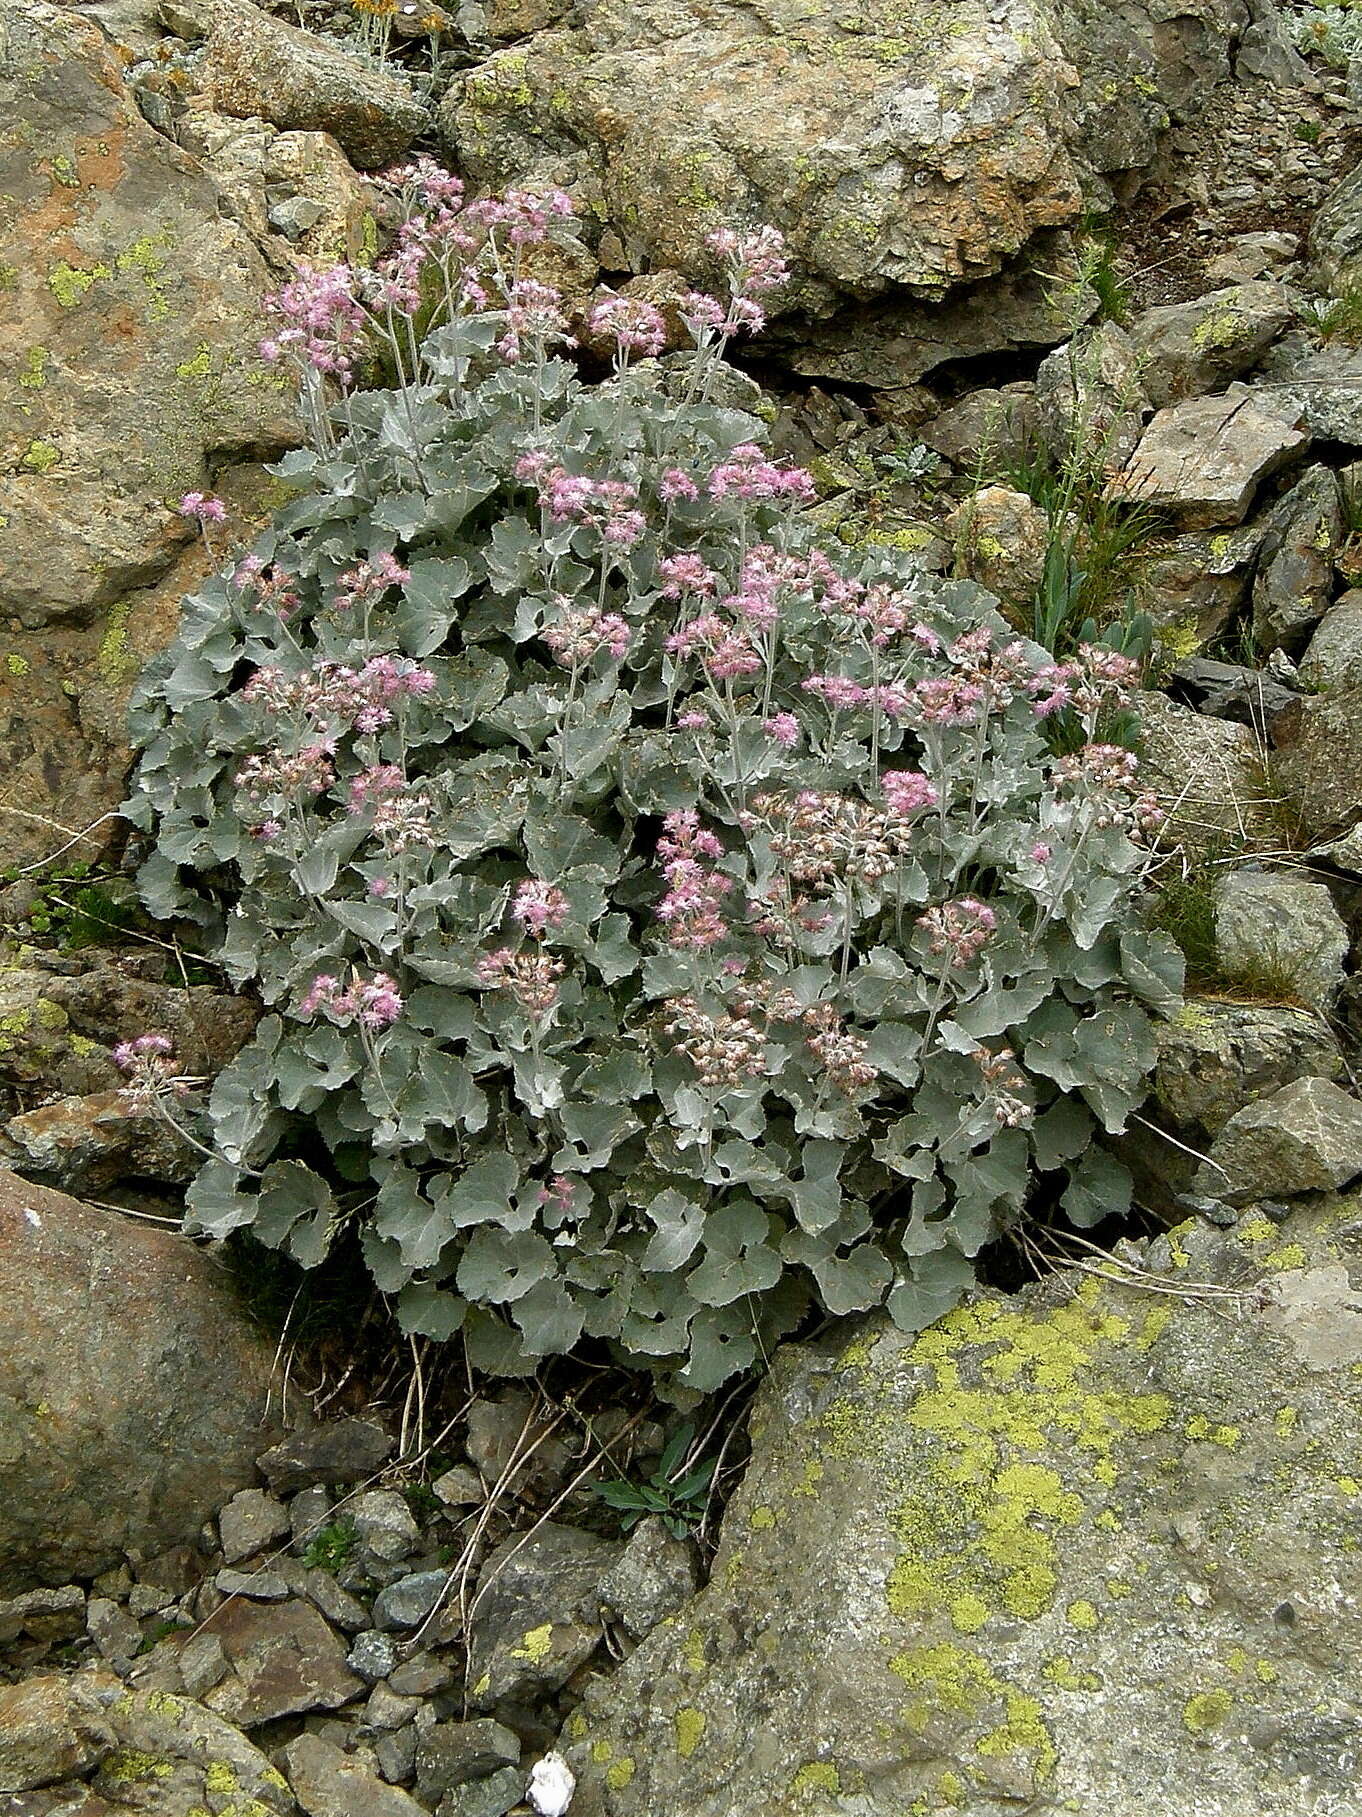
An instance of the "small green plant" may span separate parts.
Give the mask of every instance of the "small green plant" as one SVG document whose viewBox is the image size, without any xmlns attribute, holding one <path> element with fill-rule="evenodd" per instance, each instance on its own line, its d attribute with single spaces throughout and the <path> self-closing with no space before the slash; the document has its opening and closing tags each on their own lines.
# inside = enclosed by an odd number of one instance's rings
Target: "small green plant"
<svg viewBox="0 0 1362 1817">
<path fill-rule="evenodd" d="M 318 1530 L 309 1542 L 302 1556 L 302 1565 L 308 1569 L 322 1569 L 334 1575 L 344 1568 L 354 1553 L 358 1543 L 358 1535 L 352 1521 L 343 1516 Z"/>
<path fill-rule="evenodd" d="M 681 1426 L 666 1447 L 655 1470 L 643 1483 L 621 1479 L 595 1487 L 597 1496 L 622 1514 L 622 1528 L 627 1532 L 649 1515 L 656 1515 L 675 1538 L 683 1538 L 700 1525 L 718 1461 L 717 1457 L 695 1463 L 690 1457 L 696 1432 L 690 1423 Z"/>
<path fill-rule="evenodd" d="M 1340 341 L 1348 345 L 1362 345 L 1362 286 L 1349 286 L 1338 296 L 1308 304 L 1305 309 L 1303 318 L 1327 341 Z"/>
<path fill-rule="evenodd" d="M 1300 120 L 1294 128 L 1294 136 L 1298 141 L 1312 145 L 1318 143 L 1322 137 L 1323 127 L 1322 122 L 1315 120 Z"/>
<path fill-rule="evenodd" d="M 1288 31 L 1299 50 L 1320 55 L 1333 69 L 1346 70 L 1351 60 L 1362 48 L 1362 15 L 1351 0 L 1310 0 L 1300 10 L 1287 14 Z"/>
<path fill-rule="evenodd" d="M 1218 988 L 1221 979 L 1215 931 L 1214 871 L 1208 865 L 1196 865 L 1177 872 L 1168 870 L 1153 879 L 1145 910 L 1146 925 L 1167 935 L 1184 955 L 1187 986 L 1198 989 Z"/>
</svg>

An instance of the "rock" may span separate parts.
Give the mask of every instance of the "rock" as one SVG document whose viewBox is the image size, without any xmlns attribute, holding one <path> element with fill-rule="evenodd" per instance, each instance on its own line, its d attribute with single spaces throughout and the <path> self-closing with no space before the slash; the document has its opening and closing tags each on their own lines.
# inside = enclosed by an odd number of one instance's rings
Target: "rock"
<svg viewBox="0 0 1362 1817">
<path fill-rule="evenodd" d="M 494 1774 L 487 1779 L 472 1781 L 451 1790 L 441 1801 L 437 1809 L 437 1817 L 503 1817 L 521 1803 L 525 1787 L 525 1775 L 517 1770 L 508 1768 Z"/>
<path fill-rule="evenodd" d="M 213 1581 L 224 1597 L 242 1596 L 260 1602 L 281 1602 L 289 1596 L 289 1585 L 281 1574 L 263 1568 L 245 1572 L 228 1568 L 218 1571 Z"/>
<path fill-rule="evenodd" d="M 1326 691 L 1345 685 L 1362 683 L 1362 589 L 1354 589 L 1346 593 L 1329 608 L 1315 630 L 1299 666 L 1300 679 L 1309 688 Z"/>
<path fill-rule="evenodd" d="M 1362 350 L 1337 340 L 1319 346 L 1305 333 L 1287 335 L 1264 361 L 1253 391 L 1264 407 L 1288 420 L 1298 420 L 1316 441 L 1337 442 L 1353 447 L 1362 446 Z"/>
<path fill-rule="evenodd" d="M 1167 817 L 1159 836 L 1164 845 L 1182 844 L 1191 853 L 1211 857 L 1260 842 L 1271 827 L 1259 740 L 1250 728 L 1199 714 L 1152 690 L 1139 696 L 1141 735 L 1140 781 L 1153 792 Z"/>
<path fill-rule="evenodd" d="M 720 221 L 768 221 L 789 235 L 799 276 L 787 304 L 824 313 L 840 295 L 866 299 L 900 286 L 934 302 L 952 285 L 994 274 L 1039 231 L 1077 222 L 1100 173 L 1148 164 L 1164 114 L 1131 85 L 1150 86 L 1168 105 L 1188 106 L 1226 60 L 1228 12 L 1192 1 L 1176 47 L 1138 9 L 1118 28 L 1019 2 L 1002 16 L 979 0 L 854 21 L 837 7 L 776 1 L 760 19 L 741 6 L 650 0 L 627 20 L 593 8 L 502 52 L 454 80 L 439 120 L 453 163 L 479 186 L 495 188 L 556 172 L 598 210 L 633 271 L 670 266 L 695 275 L 711 267 L 704 236 Z"/>
<path fill-rule="evenodd" d="M 260 118 L 284 130 L 330 134 L 359 169 L 377 169 L 397 159 L 427 123 L 426 111 L 405 79 L 351 55 L 331 41 L 278 20 L 245 0 L 208 0 L 195 11 L 206 30 L 206 44 L 195 76 L 207 104 L 217 112 L 241 119 Z"/>
<path fill-rule="evenodd" d="M 1191 301 L 1148 310 L 1132 324 L 1128 341 L 1146 394 L 1156 408 L 1220 389 L 1256 366 L 1271 345 L 1294 321 L 1298 310 L 1290 290 L 1276 282 L 1255 282 L 1223 288 Z"/>
<path fill-rule="evenodd" d="M 454 1681 L 454 1673 L 450 1666 L 434 1654 L 422 1651 L 411 1656 L 391 1672 L 389 1681 L 392 1689 L 400 1695 L 431 1698 L 450 1687 Z"/>
<path fill-rule="evenodd" d="M 43 1580 L 60 1583 L 110 1567 L 128 1550 L 152 1551 L 192 1537 L 208 1515 L 251 1479 L 272 1375 L 274 1346 L 245 1319 L 220 1266 L 178 1234 L 88 1206 L 0 1171 L 0 1589 L 17 1590 Z"/>
<path fill-rule="evenodd" d="M 560 1688 L 594 1651 L 600 1636 L 601 1584 L 621 1548 L 586 1531 L 546 1522 L 528 1539 L 513 1536 L 496 1549 L 486 1561 L 469 1615 L 469 1677 L 473 1707 L 486 1710 L 527 1697 L 541 1697 Z"/>
<path fill-rule="evenodd" d="M 210 1631 L 192 1636 L 179 1651 L 177 1663 L 186 1694 L 191 1698 L 198 1699 L 221 1682 L 231 1666 L 219 1635 Z"/>
<path fill-rule="evenodd" d="M 411 1723 L 414 1717 L 423 1707 L 419 1698 L 401 1696 L 393 1691 L 387 1683 L 379 1682 L 373 1688 L 363 1710 L 363 1724 L 366 1729 L 375 1733 L 394 1732 Z"/>
<path fill-rule="evenodd" d="M 94 1783 L 95 1790 L 111 1801 L 105 1809 L 134 1809 L 151 1817 L 190 1817 L 193 1812 L 211 1808 L 252 1817 L 295 1817 L 296 1808 L 282 1777 L 261 1752 L 234 1727 L 193 1701 L 162 1691 L 123 1692 L 120 1686 L 106 1713 L 120 1744 L 104 1761 Z"/>
<path fill-rule="evenodd" d="M 571 1470 L 571 1454 L 563 1438 L 552 1435 L 543 1408 L 526 1392 L 513 1389 L 493 1397 L 479 1397 L 469 1410 L 464 1449 L 486 1485 L 513 1484 L 522 1492 L 532 1484 L 546 1486 L 559 1484 Z M 519 1469 L 511 1470 L 512 1462 L 524 1457 Z"/>
<path fill-rule="evenodd" d="M 1338 1189 L 1362 1176 L 1362 1104 L 1327 1079 L 1302 1078 L 1236 1112 L 1220 1131 L 1193 1183 L 1195 1189 L 1242 1207 L 1264 1197 L 1280 1198 Z"/>
<path fill-rule="evenodd" d="M 1325 694 L 1304 700 L 1292 715 L 1289 730 L 1285 734 L 1280 720 L 1274 729 L 1279 744 L 1273 768 L 1274 784 L 1283 791 L 1303 842 L 1315 844 L 1349 830 L 1362 816 L 1362 684 L 1346 683 Z"/>
<path fill-rule="evenodd" d="M 1312 278 L 1334 296 L 1345 296 L 1362 282 L 1362 167 L 1354 167 L 1339 183 L 1315 215 L 1310 228 L 1309 245 Z"/>
<path fill-rule="evenodd" d="M 294 1794 L 308 1817 L 426 1817 L 421 1807 L 402 1789 L 386 1784 L 361 1762 L 314 1735 L 303 1734 L 284 1748 L 282 1758 Z"/>
<path fill-rule="evenodd" d="M 1239 388 L 1223 396 L 1193 399 L 1164 408 L 1154 416 L 1126 469 L 1119 476 L 1118 495 L 1152 507 L 1170 510 L 1187 528 L 1208 528 L 1241 523 L 1260 483 L 1305 452 L 1311 438 L 1289 421 L 1270 415 L 1258 406 L 1249 392 Z"/>
<path fill-rule="evenodd" d="M 362 1631 L 370 1625 L 369 1611 L 359 1601 L 345 1590 L 328 1571 L 318 1568 L 302 1572 L 300 1582 L 301 1592 L 333 1625 L 351 1633 Z"/>
<path fill-rule="evenodd" d="M 693 1595 L 697 1586 L 696 1564 L 690 1544 L 669 1532 L 660 1517 L 649 1516 L 637 1524 L 617 1562 L 601 1582 L 601 1599 L 635 1639 L 642 1639 Z"/>
<path fill-rule="evenodd" d="M 497 1721 L 485 1718 L 466 1722 L 441 1722 L 433 1726 L 419 1742 L 416 1755 L 416 1796 L 431 1806 L 449 1790 L 519 1763 L 522 1745 L 514 1733 Z"/>
<path fill-rule="evenodd" d="M 450 1571 L 442 1569 L 409 1574 L 399 1578 L 379 1592 L 373 1604 L 373 1619 L 376 1627 L 385 1631 L 396 1631 L 416 1627 L 428 1617 L 437 1606 L 450 1583 Z"/>
<path fill-rule="evenodd" d="M 298 1556 L 305 1553 L 321 1529 L 329 1523 L 332 1504 L 331 1494 L 324 1485 L 317 1484 L 296 1493 L 289 1502 L 287 1508 L 291 1537 L 291 1551 Z"/>
<path fill-rule="evenodd" d="M 0 1161 L 62 1191 L 97 1194 L 107 1191 L 130 1177 L 176 1185 L 188 1184 L 202 1164 L 202 1157 L 156 1113 L 138 1108 L 119 1090 L 63 1099 L 9 1119 L 0 1132 Z"/>
<path fill-rule="evenodd" d="M 421 1537 L 419 1528 L 404 1498 L 395 1490 L 368 1490 L 354 1497 L 348 1508 L 348 1515 L 362 1547 L 379 1560 L 389 1563 L 405 1559 L 419 1548 Z"/>
<path fill-rule="evenodd" d="M 120 724 L 113 741 L 86 711 L 86 696 L 121 680 L 142 590 L 172 570 L 193 535 L 173 507 L 182 492 L 212 486 L 211 473 L 235 455 L 276 452 L 299 439 L 292 399 L 282 380 L 258 361 L 262 295 L 274 285 L 258 248 L 242 227 L 219 210 L 217 187 L 192 160 L 151 129 L 131 102 L 113 46 L 93 21 L 38 0 L 13 0 L 0 44 L 0 108 L 13 127 L 0 156 L 0 260 L 9 287 L 0 343 L 0 415 L 7 427 L 1 469 L 0 611 L 42 637 L 17 636 L 0 693 L 0 744 L 6 777 L 0 798 L 0 865 L 34 863 L 88 828 L 72 855 L 94 859 L 109 845 L 122 789 L 126 739 Z"/>
<path fill-rule="evenodd" d="M 275 1495 L 286 1495 L 314 1485 L 343 1485 L 359 1481 L 378 1472 L 391 1455 L 394 1440 L 377 1424 L 359 1419 L 341 1419 L 291 1434 L 257 1459 L 258 1467 Z"/>
<path fill-rule="evenodd" d="M 29 1591 L 16 1597 L 0 1600 L 0 1646 L 7 1645 L 22 1636 L 34 1641 L 48 1644 L 71 1640 L 85 1631 L 87 1622 L 85 1593 L 79 1585 L 72 1584 L 58 1588 Z"/>
<path fill-rule="evenodd" d="M 401 1729 L 379 1736 L 374 1742 L 374 1757 L 379 1772 L 388 1783 L 399 1783 L 410 1780 L 413 1776 L 418 1733 L 413 1723 Z"/>
<path fill-rule="evenodd" d="M 916 430 L 921 441 L 965 473 L 987 475 L 1032 451 L 1036 437 L 1037 413 L 1035 386 L 1027 381 L 995 389 L 984 388 L 970 393 Z"/>
<path fill-rule="evenodd" d="M 1269 513 L 1253 593 L 1254 630 L 1258 646 L 1265 651 L 1280 648 L 1297 655 L 1333 598 L 1334 557 L 1344 538 L 1344 510 L 1338 479 L 1328 468 L 1315 468 L 1304 476 Z"/>
<path fill-rule="evenodd" d="M 1290 870 L 1231 870 L 1219 877 L 1215 889 L 1215 938 L 1217 963 L 1224 976 L 1326 1011 L 1341 988 L 1350 939 L 1326 886 Z"/>
<path fill-rule="evenodd" d="M 116 1670 L 125 1670 L 140 1649 L 143 1638 L 140 1627 L 131 1615 L 117 1603 L 107 1598 L 91 1598 L 86 1614 L 88 1630 L 98 1652 Z"/>
<path fill-rule="evenodd" d="M 288 1510 L 273 1496 L 254 1488 L 238 1492 L 221 1511 L 219 1518 L 219 1533 L 225 1561 L 230 1565 L 264 1552 L 291 1532 Z"/>
<path fill-rule="evenodd" d="M 1268 275 L 1292 263 L 1300 251 L 1300 242 L 1296 235 L 1280 232 L 1255 232 L 1231 236 L 1226 251 L 1209 261 L 1206 267 L 1206 279 L 1214 285 L 1219 286 L 1248 282 Z"/>
<path fill-rule="evenodd" d="M 45 1674 L 16 1684 L 0 1686 L 0 1790 L 23 1792 L 91 1771 L 112 1749 L 116 1740 L 93 1690 L 79 1679 Z"/>
<path fill-rule="evenodd" d="M 293 1713 L 337 1709 L 364 1691 L 363 1682 L 347 1668 L 345 1645 L 310 1604 L 294 1600 L 274 1606 L 236 1600 L 224 1604 L 211 1618 L 206 1630 L 217 1635 L 232 1667 L 231 1674 L 203 1696 L 205 1704 L 216 1713 L 246 1729 Z"/>
<path fill-rule="evenodd" d="M 387 1634 L 374 1629 L 367 1629 L 356 1635 L 345 1662 L 358 1676 L 370 1684 L 385 1677 L 397 1666 L 399 1656 L 396 1645 Z"/>
<path fill-rule="evenodd" d="M 1138 443 L 1151 406 L 1144 373 L 1131 340 L 1116 323 L 1108 321 L 1075 337 L 1043 360 L 1036 375 L 1036 402 L 1039 438 L 1058 466 L 1080 459 L 1096 467 L 1125 465 Z"/>
<path fill-rule="evenodd" d="M 686 1610 L 586 1692 L 563 1742 L 578 1782 L 570 1817 L 792 1817 L 803 1811 L 898 1817 L 914 1808 L 1007 1817 L 1027 1807 L 1128 1817 L 1196 1810 L 1198 1817 L 1285 1817 L 1353 1799 L 1356 1655 L 1362 1639 L 1362 1503 L 1337 1459 L 1355 1455 L 1354 1369 L 1362 1357 L 1362 1314 L 1345 1303 L 1362 1261 L 1362 1215 L 1355 1199 L 1297 1211 L 1283 1229 L 1256 1217 L 1235 1237 L 1189 1223 L 1142 1256 L 1161 1293 L 1078 1274 L 1058 1274 L 1013 1296 L 983 1292 L 914 1339 L 877 1320 L 777 1354 L 753 1410 L 753 1462 L 727 1511 L 714 1574 Z M 1233 1304 L 1179 1290 L 1201 1281 L 1230 1290 Z"/>
<path fill-rule="evenodd" d="M 1196 1143 L 1215 1137 L 1238 1109 L 1306 1075 L 1336 1080 L 1343 1072 L 1342 1054 L 1324 1019 L 1314 1011 L 1292 1007 L 1243 1004 L 1212 998 L 1191 998 L 1169 1018 L 1155 1023 L 1158 1057 L 1152 1080 L 1154 1099 L 1165 1121 Z"/>
<path fill-rule="evenodd" d="M 1267 671 L 1197 656 L 1178 662 L 1171 672 L 1170 691 L 1181 702 L 1191 701 L 1203 715 L 1245 724 L 1270 740 L 1278 716 L 1297 706 L 1300 691 L 1279 681 Z"/>
<path fill-rule="evenodd" d="M 1016 613 L 1023 608 L 1028 621 L 1036 593 L 1041 585 L 1052 535 L 1050 515 L 1026 494 L 1001 485 L 985 486 L 954 507 L 942 526 L 955 545 L 960 572 L 987 588 Z"/>
<path fill-rule="evenodd" d="M 465 1466 L 455 1465 L 432 1481 L 431 1488 L 438 1500 L 447 1507 L 462 1507 L 479 1504 L 485 1499 L 486 1491 L 482 1479 L 476 1472 Z"/>
</svg>

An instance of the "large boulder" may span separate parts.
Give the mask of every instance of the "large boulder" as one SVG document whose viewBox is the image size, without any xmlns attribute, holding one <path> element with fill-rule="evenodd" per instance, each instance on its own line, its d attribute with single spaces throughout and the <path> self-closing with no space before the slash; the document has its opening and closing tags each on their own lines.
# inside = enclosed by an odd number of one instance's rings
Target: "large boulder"
<svg viewBox="0 0 1362 1817">
<path fill-rule="evenodd" d="M 290 386 L 258 360 L 262 294 L 273 285 L 256 241 L 220 207 L 220 191 L 194 159 L 151 129 L 132 102 L 115 48 L 94 21 L 40 0 L 10 0 L 0 19 L 0 281 L 6 304 L 0 324 L 0 607 L 11 635 L 0 673 L 0 865 L 32 863 L 95 827 L 75 856 L 90 859 L 106 844 L 122 788 L 121 703 L 143 634 L 146 595 L 192 545 L 192 532 L 174 510 L 183 492 L 211 488 L 226 461 L 282 448 L 298 438 Z M 175 600 L 195 579 L 180 576 Z"/>
<path fill-rule="evenodd" d="M 1146 395 L 1158 407 L 1220 388 L 1254 367 L 1294 318 L 1297 306 L 1288 288 L 1276 282 L 1256 282 L 1222 288 L 1191 301 L 1163 306 L 1147 311 L 1133 325 L 1129 336 Z"/>
<path fill-rule="evenodd" d="M 584 1699 L 565 1738 L 578 1782 L 572 1817 L 901 1817 L 907 1812 L 1009 1817 L 1026 1808 L 1128 1817 L 1196 1810 L 1197 1817 L 1299 1817 L 1352 1802 L 1361 1729 L 1355 1666 L 1362 1639 L 1362 1495 L 1356 1475 L 1355 1372 L 1362 1359 L 1362 1206 L 1329 1198 L 1278 1226 L 1255 1212 L 1231 1235 L 1187 1224 L 1145 1252 L 1142 1275 L 1057 1274 L 1013 1297 L 984 1292 L 914 1339 L 877 1322 L 778 1355 L 753 1412 L 753 1463 L 727 1514 L 711 1583 Z"/>
<path fill-rule="evenodd" d="M 897 285 L 932 299 L 950 286 L 998 271 L 1039 230 L 1076 223 L 1097 195 L 1111 195 L 1102 174 L 1147 166 L 1171 111 L 1187 112 L 1228 67 L 1230 43 L 1244 13 L 1234 0 L 1179 0 L 1171 29 L 1163 6 L 1130 5 L 1121 16 L 1017 0 L 1000 8 L 982 0 L 937 0 L 865 10 L 842 0 L 763 0 L 757 7 L 692 0 L 648 0 L 626 8 L 591 3 L 574 13 L 569 26 L 537 32 L 523 44 L 499 51 L 453 84 L 440 121 L 456 165 L 482 184 L 564 177 L 615 235 L 628 265 L 704 270 L 706 232 L 725 222 L 767 220 L 790 235 L 800 274 L 790 302 L 823 310 L 837 297 L 871 297 Z"/>
<path fill-rule="evenodd" d="M 274 1435 L 264 1423 L 274 1347 L 247 1319 L 219 1265 L 177 1233 L 92 1207 L 0 1171 L 0 1594 L 93 1574 L 117 1564 L 128 1549 L 151 1553 L 195 1538 L 204 1519 L 254 1478 L 253 1459 Z"/>
</svg>

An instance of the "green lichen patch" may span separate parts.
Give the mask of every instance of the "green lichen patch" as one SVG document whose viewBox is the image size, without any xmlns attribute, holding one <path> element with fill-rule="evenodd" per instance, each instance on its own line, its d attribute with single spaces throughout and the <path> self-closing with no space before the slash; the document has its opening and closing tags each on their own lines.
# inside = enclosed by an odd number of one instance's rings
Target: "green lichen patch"
<svg viewBox="0 0 1362 1817">
<path fill-rule="evenodd" d="M 702 1741 L 707 1724 L 706 1713 L 696 1708 L 687 1706 L 677 1710 L 674 1721 L 676 1751 L 683 1760 L 688 1760 L 693 1756 Z"/>
</svg>

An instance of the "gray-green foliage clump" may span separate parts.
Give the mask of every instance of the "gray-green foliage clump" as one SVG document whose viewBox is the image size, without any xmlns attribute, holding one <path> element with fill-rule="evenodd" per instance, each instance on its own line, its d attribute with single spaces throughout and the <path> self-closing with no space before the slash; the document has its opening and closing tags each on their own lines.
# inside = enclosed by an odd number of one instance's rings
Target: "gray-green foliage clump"
<svg viewBox="0 0 1362 1817">
<path fill-rule="evenodd" d="M 1057 1177 L 1077 1221 L 1120 1209 L 1127 1186 L 1093 1132 L 1122 1127 L 1154 1056 L 1145 1008 L 1177 991 L 1176 962 L 1130 918 L 1147 813 L 1128 752 L 1093 741 L 1100 719 L 1127 698 L 1131 666 L 1094 649 L 1063 665 L 1010 634 L 981 590 L 919 576 L 901 555 L 828 556 L 800 519 L 808 476 L 767 458 L 757 421 L 710 398 L 729 335 L 760 323 L 760 291 L 781 277 L 775 236 L 715 237 L 730 294 L 685 299 L 693 357 L 657 362 L 666 325 L 647 305 L 621 298 L 594 311 L 590 331 L 615 353 L 613 375 L 591 385 L 554 349 L 566 327 L 555 295 L 522 273 L 521 250 L 561 230 L 562 203 L 464 204 L 415 172 L 406 181 L 412 218 L 390 271 L 305 277 L 283 294 L 281 349 L 301 365 L 317 444 L 280 467 L 300 490 L 245 560 L 187 601 L 180 639 L 145 677 L 135 715 L 143 753 L 133 813 L 156 840 L 141 885 L 155 913 L 194 917 L 235 981 L 256 983 L 271 1013 L 210 1094 L 215 1148 L 189 1195 L 192 1227 L 215 1235 L 241 1228 L 313 1265 L 348 1225 L 408 1330 L 466 1337 L 475 1363 L 510 1372 L 592 1337 L 688 1388 L 711 1389 L 818 1303 L 837 1314 L 882 1303 L 910 1329 L 946 1309 L 972 1278 L 971 1257 L 1020 1209 L 1037 1170 Z M 1046 722 L 1065 715 L 1072 755 L 1054 757 Z M 396 382 L 360 388 L 376 352 Z"/>
</svg>

